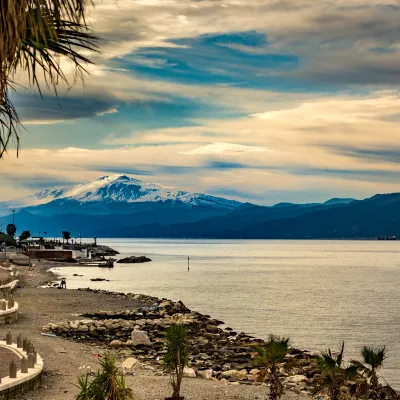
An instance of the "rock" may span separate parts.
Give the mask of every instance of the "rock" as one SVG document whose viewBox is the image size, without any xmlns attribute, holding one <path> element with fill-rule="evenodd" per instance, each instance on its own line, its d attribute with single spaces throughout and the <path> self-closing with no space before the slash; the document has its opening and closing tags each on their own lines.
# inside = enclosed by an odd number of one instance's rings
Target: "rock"
<svg viewBox="0 0 400 400">
<path fill-rule="evenodd" d="M 222 377 L 226 379 L 234 378 L 234 375 L 240 372 L 236 370 L 226 370 L 228 371 L 223 371 L 221 374 Z"/>
<path fill-rule="evenodd" d="M 133 346 L 143 345 L 147 346 L 151 345 L 151 344 L 150 340 L 146 332 L 142 331 L 133 330 L 131 333 L 131 338 Z"/>
<path fill-rule="evenodd" d="M 89 330 L 88 326 L 84 325 L 82 325 L 78 327 L 78 330 L 81 332 L 88 332 Z"/>
<path fill-rule="evenodd" d="M 144 256 L 138 256 L 140 257 L 132 256 L 130 257 L 128 257 L 118 260 L 117 263 L 140 263 L 151 262 L 152 260 Z"/>
<path fill-rule="evenodd" d="M 304 375 L 294 375 L 290 377 L 289 376 L 290 381 L 297 383 L 302 382 L 304 382 L 308 380 L 308 378 Z"/>
<path fill-rule="evenodd" d="M 201 379 L 211 380 L 213 371 L 212 369 L 207 369 L 209 370 L 205 370 L 199 371 L 197 372 L 197 376 Z"/>
<path fill-rule="evenodd" d="M 132 357 L 129 357 L 122 362 L 121 367 L 123 369 L 127 370 L 131 370 L 136 369 L 140 367 L 140 361 Z"/>
<path fill-rule="evenodd" d="M 350 393 L 350 389 L 349 388 L 345 386 L 341 386 L 340 388 L 340 392 L 344 394 L 348 394 Z"/>
<path fill-rule="evenodd" d="M 185 367 L 183 371 L 183 376 L 189 378 L 196 378 L 196 372 L 191 368 Z"/>
<path fill-rule="evenodd" d="M 108 281 L 110 281 L 104 278 L 91 278 L 90 280 L 94 282 Z"/>
<path fill-rule="evenodd" d="M 260 372 L 259 371 L 258 369 L 251 369 L 249 373 L 251 374 L 249 375 L 256 375 Z"/>
<path fill-rule="evenodd" d="M 238 372 L 238 373 L 234 375 L 234 378 L 241 381 L 241 380 L 245 380 L 247 377 L 247 371 L 246 369 L 242 369 L 242 370 Z"/>
<path fill-rule="evenodd" d="M 119 347 L 124 345 L 124 343 L 122 341 L 118 340 L 112 340 L 109 344 L 109 346 L 114 347 Z"/>
</svg>

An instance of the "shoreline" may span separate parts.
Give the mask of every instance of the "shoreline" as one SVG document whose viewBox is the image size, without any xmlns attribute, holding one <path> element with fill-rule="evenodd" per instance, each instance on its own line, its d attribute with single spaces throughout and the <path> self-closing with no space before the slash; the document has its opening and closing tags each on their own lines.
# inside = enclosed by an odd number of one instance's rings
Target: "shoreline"
<svg viewBox="0 0 400 400">
<path fill-rule="evenodd" d="M 44 325 L 80 319 L 86 314 L 91 314 L 105 310 L 110 313 L 120 314 L 128 309 L 136 313 L 142 307 L 149 304 L 119 294 L 109 295 L 105 293 L 71 289 L 65 290 L 41 288 L 39 286 L 57 279 L 57 275 L 48 269 L 62 266 L 57 263 L 34 260 L 35 267 L 17 266 L 21 281 L 15 295 L 20 305 L 20 317 L 17 323 L 0 328 L 0 332 L 3 337 L 9 331 L 14 335 L 22 334 L 31 340 L 43 358 L 45 367 L 42 384 L 37 391 L 28 394 L 30 400 L 74 400 L 77 393 L 77 377 L 89 371 L 96 371 L 98 364 L 98 355 L 111 350 L 117 355 L 120 362 L 128 357 L 132 357 L 132 350 L 127 348 L 113 348 L 104 343 L 88 342 L 84 340 L 72 340 L 59 337 L 42 336 L 42 329 Z M 187 399 L 203 400 L 206 396 L 208 400 L 232 399 L 245 400 L 266 398 L 267 390 L 266 386 L 231 383 L 226 379 L 222 381 L 201 379 L 184 378 L 182 392 Z M 164 375 L 149 363 L 142 361 L 140 369 L 127 373 L 126 378 L 128 384 L 140 400 L 159 400 L 171 394 L 169 377 Z M 283 400 L 306 400 L 310 397 L 303 393 L 299 394 L 286 390 Z M 11 259 L 26 261 L 23 255 L 12 254 Z"/>
<path fill-rule="evenodd" d="M 169 392 L 168 379 L 161 370 L 159 361 L 162 357 L 165 329 L 176 315 L 182 316 L 196 334 L 191 337 L 192 358 L 189 375 L 200 379 L 188 379 L 184 384 L 189 392 L 199 384 L 203 393 L 209 393 L 211 387 L 216 390 L 216 395 L 210 395 L 209 399 L 256 399 L 266 396 L 266 386 L 256 382 L 260 371 L 255 368 L 252 361 L 253 345 L 264 341 L 243 333 L 238 333 L 227 327 L 221 329 L 222 321 L 186 308 L 183 303 L 150 296 L 87 288 L 62 290 L 51 288 L 41 288 L 36 286 L 56 281 L 61 276 L 49 269 L 75 266 L 39 260 L 34 268 L 20 267 L 22 281 L 17 293 L 21 307 L 21 320 L 14 326 L 9 326 L 12 333 L 34 334 L 49 374 L 44 373 L 46 384 L 39 397 L 30 396 L 31 400 L 41 399 L 58 400 L 75 397 L 57 397 L 53 391 L 48 395 L 48 382 L 59 391 L 75 393 L 74 385 L 78 376 L 87 369 L 94 372 L 97 364 L 96 355 L 111 351 L 116 354 L 119 361 L 134 357 L 141 367 L 126 378 L 135 390 L 138 381 L 144 385 L 146 396 L 138 398 L 159 400 L 162 393 L 148 395 L 161 386 L 166 396 Z M 310 352 L 293 349 L 291 356 L 299 364 L 284 377 L 285 394 L 283 398 L 309 399 L 316 368 L 315 358 Z M 153 348 L 136 347 L 131 344 L 131 330 L 145 331 Z M 68 364 L 60 368 L 59 357 L 66 357 L 68 353 Z M 56 333 L 56 337 L 41 336 L 45 325 L 44 332 Z M 198 398 L 194 392 L 188 399 L 202 399 L 200 390 Z M 158 304 L 158 311 L 148 309 L 154 304 Z M 32 320 L 31 312 L 37 315 Z"/>
</svg>

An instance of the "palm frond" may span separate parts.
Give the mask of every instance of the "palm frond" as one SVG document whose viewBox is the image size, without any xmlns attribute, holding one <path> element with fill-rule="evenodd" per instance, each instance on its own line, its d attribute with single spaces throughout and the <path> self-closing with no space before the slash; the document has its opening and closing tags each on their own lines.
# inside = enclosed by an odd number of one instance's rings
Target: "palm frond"
<svg viewBox="0 0 400 400">
<path fill-rule="evenodd" d="M 376 349 L 372 348 L 373 347 L 364 346 L 361 352 L 361 355 L 365 364 L 369 365 L 372 368 L 377 369 L 381 368 L 383 363 L 386 358 L 386 347 L 384 346 L 380 348 Z"/>
<path fill-rule="evenodd" d="M 98 38 L 90 33 L 89 27 L 85 20 L 85 12 L 90 0 L 1 0 L 0 5 L 0 159 L 13 139 L 18 149 L 19 141 L 18 128 L 21 122 L 9 96 L 9 91 L 13 89 L 13 77 L 15 73 L 22 70 L 28 74 L 30 83 L 41 93 L 41 76 L 46 86 L 52 89 L 57 96 L 56 87 L 60 80 L 67 82 L 67 78 L 60 65 L 60 59 L 64 57 L 71 61 L 73 68 L 73 83 L 86 72 L 84 65 L 90 63 L 90 59 L 82 54 L 82 51 L 92 52 L 97 51 L 96 42 Z"/>
</svg>

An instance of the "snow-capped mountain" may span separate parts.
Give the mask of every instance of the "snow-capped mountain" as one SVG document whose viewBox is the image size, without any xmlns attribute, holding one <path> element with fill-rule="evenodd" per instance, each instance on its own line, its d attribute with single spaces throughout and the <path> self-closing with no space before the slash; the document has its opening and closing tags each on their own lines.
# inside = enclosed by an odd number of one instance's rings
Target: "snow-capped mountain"
<svg viewBox="0 0 400 400">
<path fill-rule="evenodd" d="M 159 185 L 147 183 L 122 175 L 100 177 L 91 182 L 54 190 L 46 190 L 22 199 L 19 203 L 15 202 L 0 203 L 0 225 L 8 224 L 11 218 L 11 210 L 16 209 L 15 219 L 18 229 L 34 231 L 41 229 L 56 237 L 62 230 L 66 230 L 88 236 L 108 236 L 117 235 L 123 230 L 135 226 L 164 226 L 177 223 L 188 223 L 228 213 L 239 207 L 242 203 L 208 195 L 168 189 Z"/>
<path fill-rule="evenodd" d="M 202 194 L 168 189 L 156 184 L 148 183 L 122 175 L 115 175 L 111 176 L 102 176 L 89 183 L 74 186 L 50 191 L 46 190 L 36 194 L 37 204 L 45 204 L 55 200 L 63 199 L 76 201 L 82 204 L 92 202 L 113 202 L 128 203 L 161 202 L 169 201 L 182 203 L 188 206 L 205 206 L 221 208 L 232 209 L 240 205 L 239 202 Z"/>
</svg>

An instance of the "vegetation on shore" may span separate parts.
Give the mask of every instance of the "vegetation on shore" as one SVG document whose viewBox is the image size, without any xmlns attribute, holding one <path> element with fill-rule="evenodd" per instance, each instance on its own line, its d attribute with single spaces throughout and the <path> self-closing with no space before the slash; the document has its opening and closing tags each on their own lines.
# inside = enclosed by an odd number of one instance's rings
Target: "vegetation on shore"
<svg viewBox="0 0 400 400">
<path fill-rule="evenodd" d="M 283 386 L 281 380 L 280 368 L 282 364 L 284 368 L 286 364 L 285 359 L 290 351 L 290 342 L 289 338 L 282 338 L 274 335 L 270 335 L 269 340 L 264 344 L 266 345 L 256 347 L 257 354 L 254 360 L 255 365 L 263 367 L 266 379 L 270 386 L 269 395 L 271 400 L 277 400 L 283 394 Z"/>
<path fill-rule="evenodd" d="M 100 361 L 101 370 L 97 371 L 93 379 L 90 382 L 88 375 L 82 376 L 78 378 L 78 387 L 80 390 L 79 394 L 76 396 L 76 400 L 131 400 L 135 399 L 132 389 L 127 386 L 124 375 L 119 370 L 116 364 L 116 360 L 112 355 L 108 354 Z"/>
<path fill-rule="evenodd" d="M 188 365 L 189 359 L 187 336 L 187 328 L 182 324 L 173 324 L 168 328 L 166 336 L 167 342 L 167 346 L 166 353 L 163 360 L 164 362 L 165 369 L 170 373 L 172 390 L 172 395 L 171 399 L 180 399 L 180 392 L 184 368 Z"/>
</svg>

